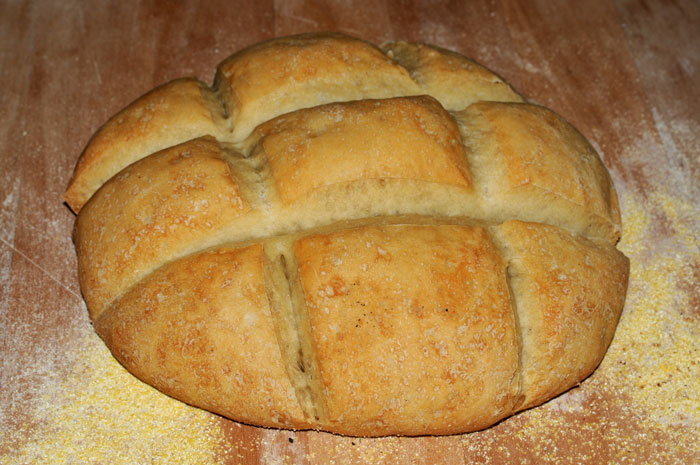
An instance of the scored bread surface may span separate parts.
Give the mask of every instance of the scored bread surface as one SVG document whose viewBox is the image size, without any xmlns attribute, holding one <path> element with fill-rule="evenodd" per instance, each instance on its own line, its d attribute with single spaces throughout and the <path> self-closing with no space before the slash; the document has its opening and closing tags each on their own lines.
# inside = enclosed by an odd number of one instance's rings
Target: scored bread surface
<svg viewBox="0 0 700 465">
<path fill-rule="evenodd" d="M 461 55 L 432 46 L 399 42 L 377 46 L 340 34 L 309 34 L 271 40 L 238 52 L 220 64 L 212 89 L 193 79 L 180 79 L 155 89 L 117 114 L 95 134 L 80 158 L 64 199 L 78 215 L 74 234 L 81 286 L 94 326 L 119 361 L 136 376 L 173 397 L 242 422 L 273 427 L 322 430 L 360 436 L 451 434 L 483 429 L 520 410 L 541 404 L 586 378 L 600 362 L 612 338 L 624 301 L 630 264 L 614 246 L 620 235 L 620 214 L 612 179 L 593 148 L 577 130 L 549 109 L 528 103 L 497 75 Z"/>
</svg>

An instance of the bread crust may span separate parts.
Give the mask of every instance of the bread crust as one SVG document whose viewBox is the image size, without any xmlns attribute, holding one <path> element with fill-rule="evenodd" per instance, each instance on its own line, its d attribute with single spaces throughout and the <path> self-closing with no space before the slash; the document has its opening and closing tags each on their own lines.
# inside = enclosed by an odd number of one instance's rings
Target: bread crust
<svg viewBox="0 0 700 465">
<path fill-rule="evenodd" d="M 360 436 L 452 434 L 482 429 L 522 409 L 536 406 L 581 381 L 597 367 L 611 342 L 624 302 L 630 263 L 614 246 L 620 235 L 620 214 L 614 185 L 596 152 L 578 131 L 549 109 L 528 103 L 498 76 L 455 52 L 421 44 L 391 43 L 379 47 L 341 34 L 311 34 L 271 40 L 239 52 L 220 64 L 213 89 L 191 79 L 173 81 L 135 101 L 98 131 L 82 155 L 64 198 L 78 215 L 74 234 L 82 290 L 95 328 L 118 360 L 133 374 L 171 396 L 244 423 L 291 429 L 313 429 Z"/>
</svg>

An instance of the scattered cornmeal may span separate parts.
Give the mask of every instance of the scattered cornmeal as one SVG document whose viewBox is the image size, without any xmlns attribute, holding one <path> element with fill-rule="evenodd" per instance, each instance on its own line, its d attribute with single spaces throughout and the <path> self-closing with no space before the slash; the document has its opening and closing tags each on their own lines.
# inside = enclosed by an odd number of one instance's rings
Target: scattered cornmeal
<svg viewBox="0 0 700 465">
<path fill-rule="evenodd" d="M 120 366 L 97 336 L 87 327 L 83 338 L 75 344 L 75 359 L 80 360 L 67 374 L 65 378 L 56 377 L 39 388 L 32 400 L 25 429 L 21 429 L 0 440 L 0 449 L 5 441 L 14 446 L 10 454 L 2 459 L 2 464 L 110 464 L 165 463 L 216 464 L 221 438 L 212 415 L 169 398 L 133 377 Z"/>
<path fill-rule="evenodd" d="M 693 276 L 692 264 L 700 264 L 700 243 L 697 237 L 697 211 L 684 199 L 658 191 L 649 195 L 642 205 L 639 199 L 628 198 L 624 204 L 626 230 L 619 245 L 620 249 L 631 258 L 631 270 L 628 300 L 607 359 L 603 363 L 606 371 L 615 369 L 615 379 L 627 385 L 626 391 L 636 404 L 649 413 L 645 420 L 649 426 L 671 426 L 690 427 L 690 433 L 696 436 L 700 433 L 700 308 L 693 309 L 693 292 L 697 300 L 699 290 Z M 661 232 L 655 229 L 664 224 L 672 231 Z"/>
</svg>

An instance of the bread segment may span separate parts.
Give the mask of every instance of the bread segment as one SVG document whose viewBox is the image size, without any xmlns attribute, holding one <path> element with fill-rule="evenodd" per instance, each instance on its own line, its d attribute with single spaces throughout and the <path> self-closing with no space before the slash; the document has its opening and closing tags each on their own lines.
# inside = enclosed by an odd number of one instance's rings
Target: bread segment
<svg viewBox="0 0 700 465">
<path fill-rule="evenodd" d="M 537 405 L 562 392 L 584 379 L 598 366 L 612 339 L 624 302 L 630 265 L 626 257 L 612 246 L 602 241 L 594 242 L 549 225 L 516 221 L 509 221 L 493 230 L 505 253 L 522 336 L 522 373 L 524 401 L 522 409 Z"/>
<path fill-rule="evenodd" d="M 76 225 L 74 238 L 78 254 L 81 286 L 92 318 L 97 318 L 107 304 L 154 269 L 169 261 L 222 242 L 221 236 L 225 228 L 236 219 L 249 213 L 250 207 L 241 194 L 241 190 L 230 172 L 230 166 L 222 158 L 218 144 L 210 139 L 199 139 L 155 154 L 130 166 L 106 183 L 82 210 Z"/>
<path fill-rule="evenodd" d="M 158 151 L 198 137 L 208 135 L 221 138 L 220 126 L 223 120 L 223 108 L 219 109 L 214 95 L 208 87 L 194 79 L 188 78 L 176 80 L 154 89 L 134 102 L 109 120 L 93 137 L 80 158 L 64 198 L 72 210 L 77 213 L 98 188 L 124 168 L 136 161 Z"/>
<path fill-rule="evenodd" d="M 481 101 L 522 102 L 523 98 L 518 94 L 505 82 L 494 73 L 470 59 L 451 51 L 430 45 L 402 42 L 387 42 L 381 47 L 388 56 L 394 59 L 409 71 L 411 75 L 421 86 L 426 94 L 433 96 L 448 110 L 453 111 L 466 109 L 470 104 Z"/>
<path fill-rule="evenodd" d="M 445 434 L 482 428 L 511 413 L 518 393 L 518 359 L 513 316 L 506 281 L 505 266 L 483 228 L 478 227 L 393 225 L 342 230 L 334 233 L 301 238 L 294 243 L 311 329 L 311 336 L 316 352 L 328 410 L 327 429 L 341 433 L 367 435 L 406 434 Z"/>
<path fill-rule="evenodd" d="M 617 202 L 617 196 L 608 173 L 592 147 L 578 131 L 550 110 L 536 105 L 512 103 L 480 102 L 455 115 L 459 122 L 484 211 L 495 221 L 514 219 L 554 224 L 587 236 L 602 237 L 615 244 L 620 234 L 620 214 Z"/>
<path fill-rule="evenodd" d="M 283 364 L 264 287 L 262 246 L 258 244 L 242 248 L 225 247 L 195 255 L 163 267 L 140 282 L 119 299 L 95 321 L 96 330 L 107 343 L 118 360 L 136 376 L 167 394 L 189 403 L 244 422 L 267 426 L 306 428 L 310 427 L 301 410 Z"/>
<path fill-rule="evenodd" d="M 261 123 L 288 112 L 332 102 L 384 98 L 408 95 L 418 95 L 425 92 L 410 77 L 408 72 L 383 54 L 380 50 L 370 43 L 340 34 L 304 34 L 264 42 L 248 48 L 230 57 L 218 67 L 215 87 L 227 104 L 233 129 L 232 138 L 233 142 L 241 142 Z"/>
<path fill-rule="evenodd" d="M 288 205 L 318 189 L 344 183 L 374 179 L 407 179 L 461 187 L 467 190 L 471 188 L 469 173 L 458 128 L 448 113 L 432 97 L 422 96 L 330 104 L 284 115 L 260 126 L 250 138 L 256 141 L 254 152 L 262 151 L 282 203 Z"/>
</svg>

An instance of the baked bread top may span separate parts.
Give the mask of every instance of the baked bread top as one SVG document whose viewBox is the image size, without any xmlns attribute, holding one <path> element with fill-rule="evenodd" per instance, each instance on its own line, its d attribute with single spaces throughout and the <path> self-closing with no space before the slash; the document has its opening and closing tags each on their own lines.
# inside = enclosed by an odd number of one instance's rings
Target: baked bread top
<svg viewBox="0 0 700 465">
<path fill-rule="evenodd" d="M 596 152 L 580 133 L 549 109 L 528 103 L 498 76 L 461 55 L 432 46 L 399 42 L 377 46 L 340 34 L 309 34 L 270 40 L 236 53 L 219 66 L 213 88 L 192 79 L 175 80 L 146 94 L 107 122 L 94 136 L 80 158 L 64 199 L 78 215 L 74 234 L 82 289 L 94 326 L 119 361 L 135 375 L 171 396 L 242 422 L 284 428 L 313 428 L 355 436 L 450 434 L 482 429 L 517 411 L 539 404 L 580 382 L 596 368 L 609 345 L 624 302 L 629 264 L 615 246 L 620 234 L 620 214 L 614 187 Z"/>
</svg>

